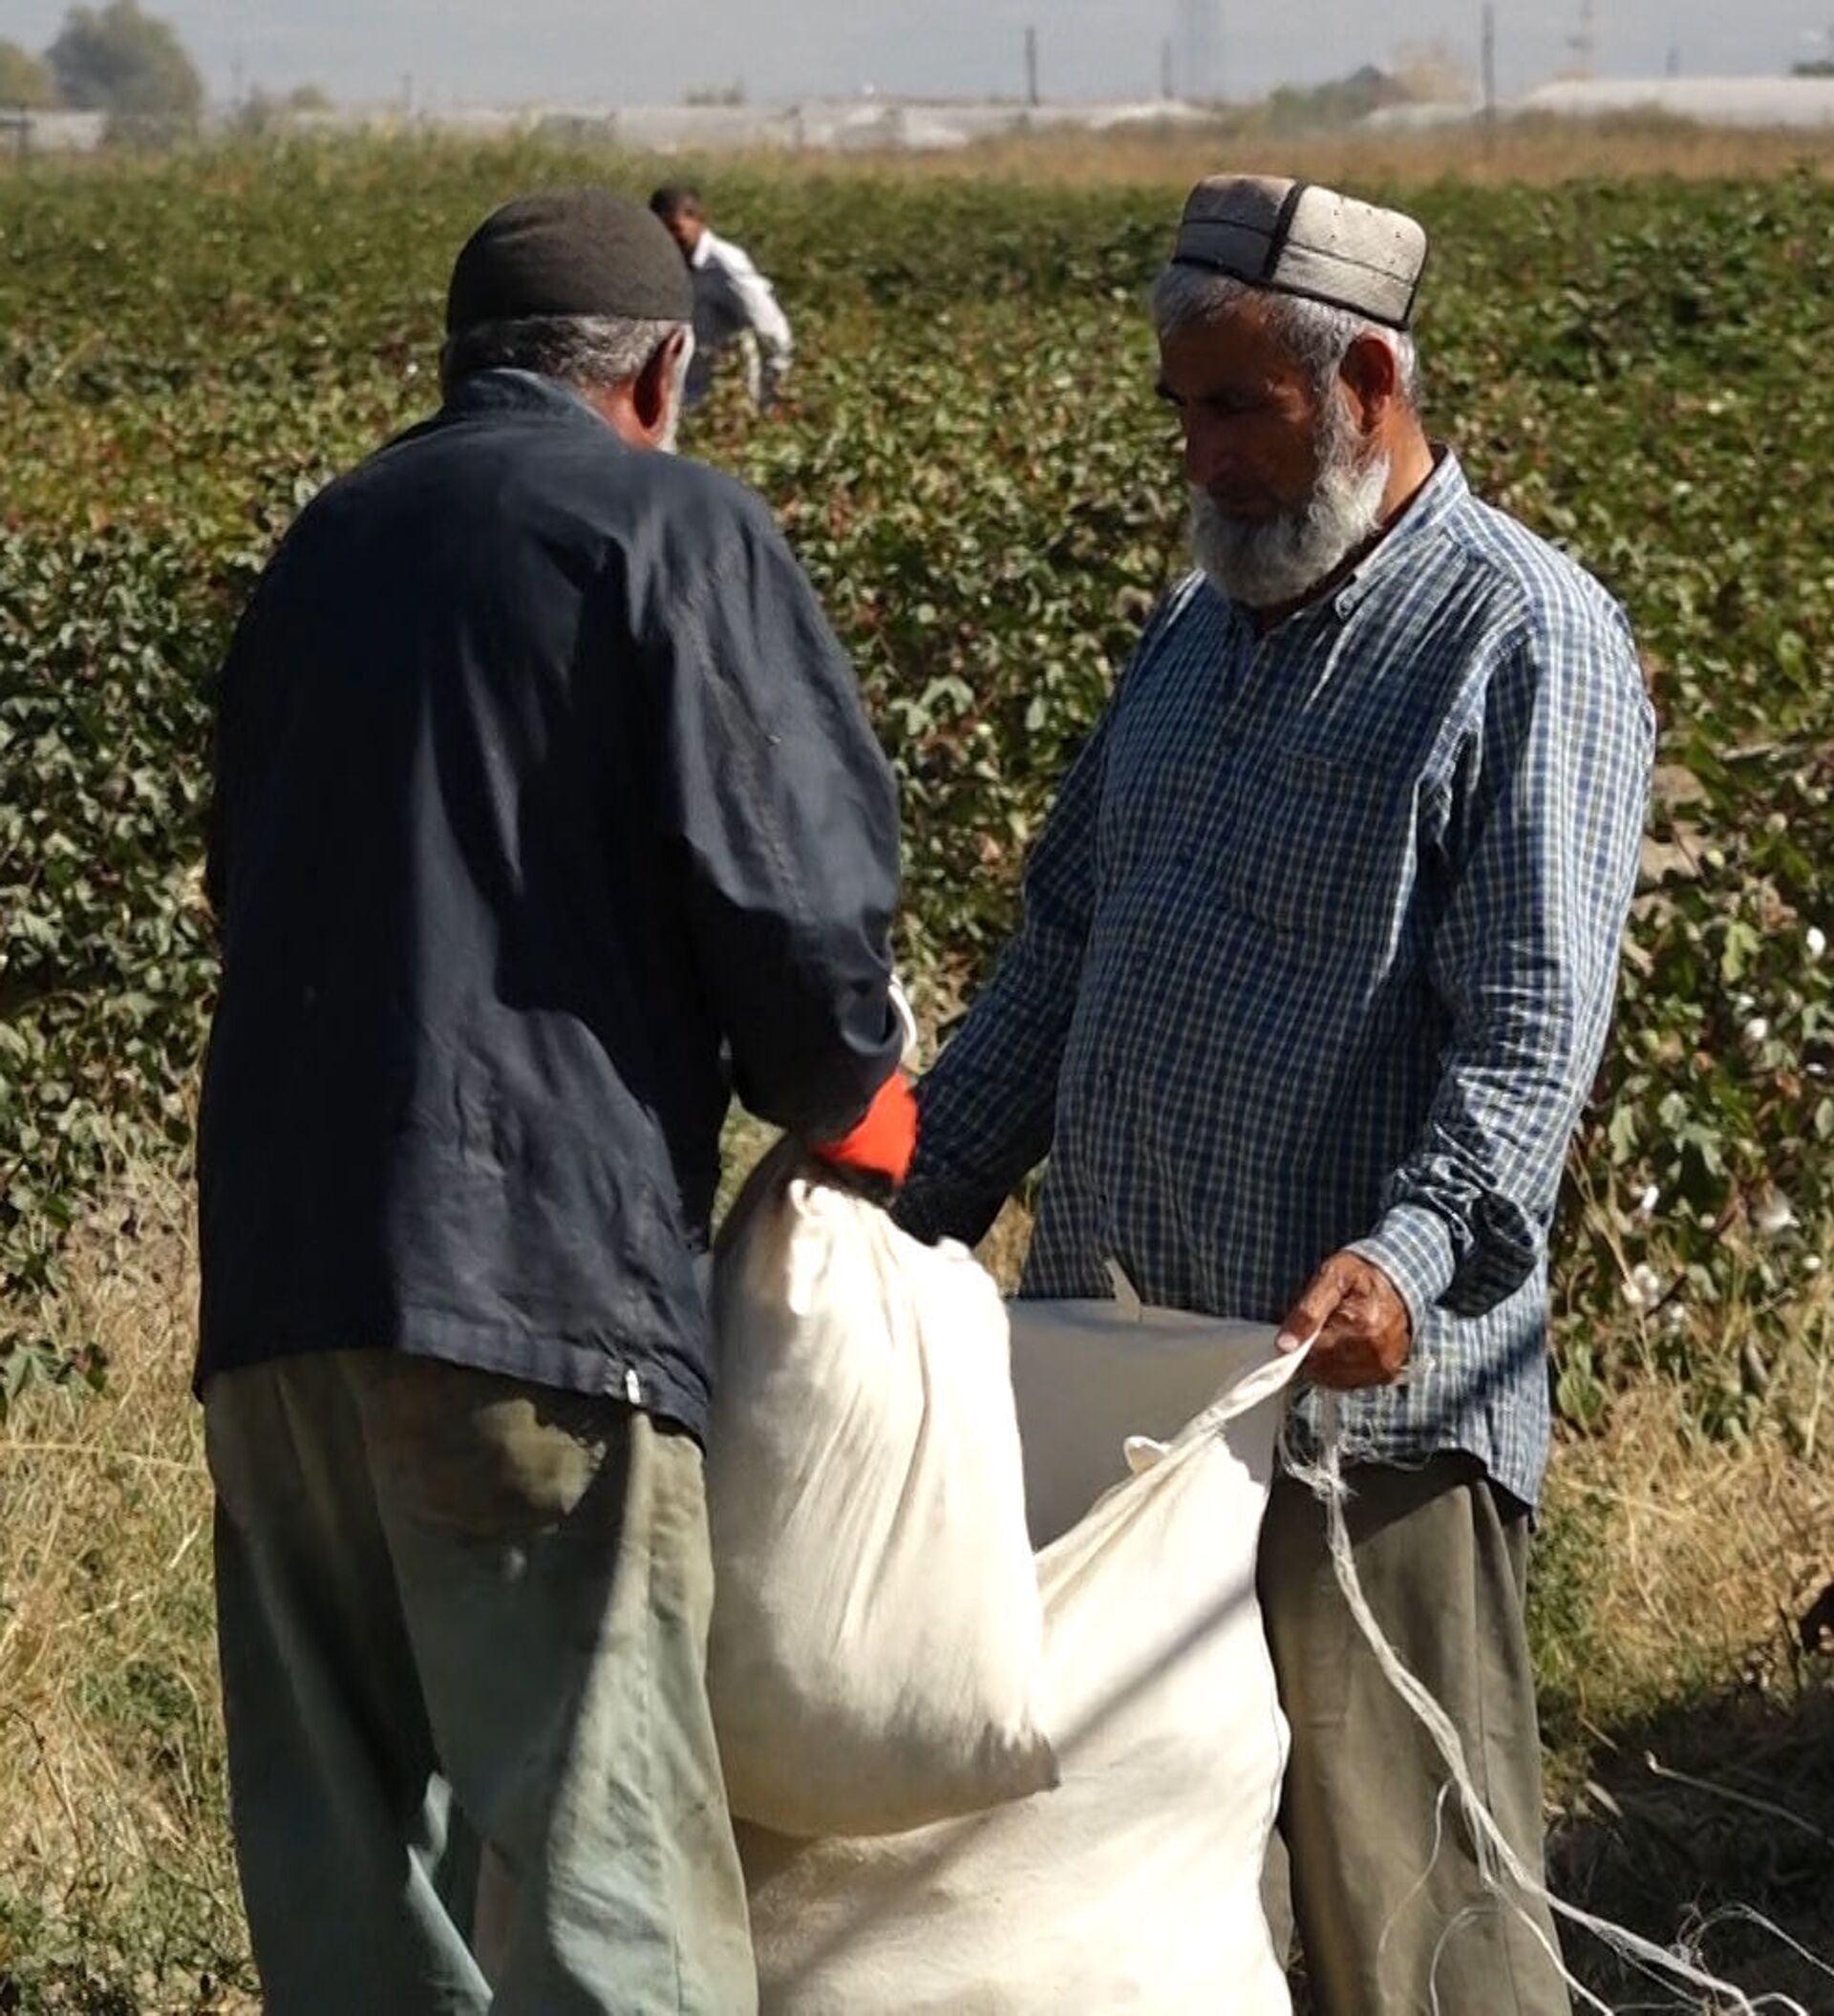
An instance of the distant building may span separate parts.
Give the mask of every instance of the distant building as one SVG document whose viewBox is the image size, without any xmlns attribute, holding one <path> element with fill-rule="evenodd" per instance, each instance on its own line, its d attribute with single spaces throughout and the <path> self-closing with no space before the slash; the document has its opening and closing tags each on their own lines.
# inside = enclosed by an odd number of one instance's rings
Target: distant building
<svg viewBox="0 0 1834 2016">
<path fill-rule="evenodd" d="M 1656 79 L 1567 79 L 1541 86 L 1499 108 L 1500 117 L 1589 120 L 1654 116 L 1713 127 L 1767 130 L 1812 130 L 1834 127 L 1834 78 L 1685 78 L 1673 76 Z M 1481 108 L 1462 102 L 1399 104 L 1380 108 L 1359 122 L 1362 131 L 1416 132 L 1459 125 L 1481 116 Z"/>
<path fill-rule="evenodd" d="M 864 95 L 846 99 L 813 99 L 791 105 L 671 104 L 649 106 L 540 106 L 510 109 L 462 108 L 404 114 L 399 105 L 288 115 L 278 124 L 299 134 L 450 132 L 472 137 L 528 134 L 578 143 L 612 145 L 643 153 L 790 149 L 833 152 L 944 152 L 1012 135 L 1067 130 L 1099 134 L 1122 130 L 1208 126 L 1215 113 L 1173 99 L 1030 106 L 1018 101 L 921 101 Z"/>
<path fill-rule="evenodd" d="M 103 113 L 32 110 L 0 110 L 0 152 L 22 157 L 38 154 L 86 154 L 99 151 L 105 140 L 109 116 Z"/>
<path fill-rule="evenodd" d="M 1506 108 L 1510 113 L 1589 118 L 1653 114 L 1712 126 L 1769 129 L 1811 129 L 1834 126 L 1834 78 L 1790 77 L 1670 77 L 1641 80 L 1589 78 L 1548 83 L 1529 93 Z"/>
</svg>

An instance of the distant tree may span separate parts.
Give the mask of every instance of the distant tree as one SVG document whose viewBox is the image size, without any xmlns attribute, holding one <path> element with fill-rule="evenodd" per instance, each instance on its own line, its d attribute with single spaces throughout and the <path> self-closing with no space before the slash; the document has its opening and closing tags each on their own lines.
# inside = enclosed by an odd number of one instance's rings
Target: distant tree
<svg viewBox="0 0 1834 2016">
<path fill-rule="evenodd" d="M 1271 93 L 1266 102 L 1266 121 L 1271 130 L 1282 133 L 1331 130 L 1353 124 L 1377 109 L 1409 101 L 1408 88 L 1388 73 L 1368 64 L 1346 77 L 1312 87 L 1281 86 Z"/>
<path fill-rule="evenodd" d="M 201 77 L 171 24 L 141 11 L 137 0 L 112 0 L 100 9 L 74 6 L 47 57 L 66 103 L 80 109 L 104 111 L 122 120 L 194 122 L 203 106 L 203 91 Z"/>
<path fill-rule="evenodd" d="M 1442 41 L 1402 46 L 1389 66 L 1388 74 L 1412 102 L 1437 104 L 1474 103 L 1479 95 L 1478 88 L 1458 55 Z"/>
<path fill-rule="evenodd" d="M 1792 66 L 1791 75 L 1799 77 L 1817 78 L 1834 77 L 1834 57 L 1822 57 L 1799 61 Z"/>
<path fill-rule="evenodd" d="M 45 63 L 13 42 L 0 39 L 0 108 L 38 110 L 54 106 L 59 101 L 56 83 Z"/>
<path fill-rule="evenodd" d="M 333 100 L 326 90 L 317 84 L 308 83 L 293 88 L 287 95 L 284 101 L 288 110 L 298 113 L 321 113 L 334 110 Z"/>
</svg>

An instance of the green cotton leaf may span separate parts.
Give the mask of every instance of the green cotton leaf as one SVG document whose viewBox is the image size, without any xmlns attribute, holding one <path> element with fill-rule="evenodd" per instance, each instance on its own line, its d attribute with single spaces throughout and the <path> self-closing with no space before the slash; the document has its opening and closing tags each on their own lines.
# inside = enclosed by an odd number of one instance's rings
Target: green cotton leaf
<svg viewBox="0 0 1834 2016">
<path fill-rule="evenodd" d="M 1678 1137 L 1683 1147 L 1692 1150 L 1706 1172 L 1713 1177 L 1722 1177 L 1726 1170 L 1723 1140 L 1718 1131 L 1705 1124 L 1691 1122 L 1680 1129 Z"/>
<path fill-rule="evenodd" d="M 1626 1103 L 1616 1108 L 1610 1117 L 1608 1134 L 1614 1162 L 1621 1165 L 1631 1160 L 1637 1152 L 1641 1136 L 1638 1116 L 1633 1107 Z"/>
<path fill-rule="evenodd" d="M 1590 1371 L 1577 1367 L 1568 1367 L 1560 1373 L 1556 1387 L 1556 1405 L 1562 1418 L 1582 1431 L 1595 1431 L 1602 1423 L 1608 1409 L 1608 1397 L 1603 1387 Z"/>
<path fill-rule="evenodd" d="M 15 1285 L 0 1319 L 31 1332 L 58 1239 L 47 1198 L 89 1201 L 117 1157 L 181 1154 L 217 968 L 192 889 L 210 747 L 210 695 L 227 630 L 301 498 L 427 412 L 437 372 L 437 307 L 451 254 L 509 174 L 575 181 L 604 173 L 591 154 L 528 145 L 515 165 L 429 138 L 407 177 L 390 148 L 281 149 L 260 162 L 210 150 L 96 176 L 0 177 L 0 331 L 8 477 L 0 527 L 0 1276 Z M 1628 608 L 1664 716 L 1656 831 L 1685 837 L 1694 867 L 1639 908 L 1600 1096 L 1575 1155 L 1590 1194 L 1654 1183 L 1693 1312 L 1747 1308 L 1751 1257 L 1715 1229 L 1733 1181 L 1785 1183 L 1807 1235 L 1834 1218 L 1828 991 L 1834 960 L 1805 961 L 1802 927 L 1834 928 L 1834 849 L 1828 848 L 1834 612 L 1834 411 L 1800 302 L 1829 279 L 1824 190 L 1809 176 L 1716 185 L 1640 179 L 1540 190 L 1445 182 L 1417 192 L 1430 232 L 1454 253 L 1432 285 L 1432 358 L 1444 423 L 1479 493 L 1568 547 Z M 971 181 L 822 178 L 732 160 L 720 180 L 734 232 L 817 320 L 786 409 L 764 424 L 721 391 L 688 422 L 687 452 L 759 488 L 817 585 L 904 787 L 901 961 L 942 999 L 971 1001 L 1013 925 L 1026 848 L 1186 550 L 1176 430 L 1153 397 L 1155 348 L 1141 298 L 1163 254 L 1165 192 L 1012 179 L 995 204 Z M 1649 1369 L 1641 1326 L 1626 1323 L 1612 1259 L 1570 1220 L 1554 1251 L 1556 1309 L 1585 1309 L 1599 1348 L 1562 1391 L 1568 1419 L 1602 1426 L 1613 1393 Z M 1673 1348 L 1695 1420 L 1742 1421 L 1738 1378 L 1720 1400 L 1692 1341 Z M 1801 1322 L 1802 1280 L 1781 1263 L 1769 1325 Z M 1774 1026 L 1761 1055 L 1738 1035 L 1759 1014 Z M 52 1124 L 37 1087 L 70 1088 Z"/>
<path fill-rule="evenodd" d="M 1741 920 L 1735 919 L 1727 924 L 1720 958 L 1720 974 L 1726 984 L 1735 985 L 1744 978 L 1761 946 L 1762 941 L 1758 929 Z"/>
</svg>

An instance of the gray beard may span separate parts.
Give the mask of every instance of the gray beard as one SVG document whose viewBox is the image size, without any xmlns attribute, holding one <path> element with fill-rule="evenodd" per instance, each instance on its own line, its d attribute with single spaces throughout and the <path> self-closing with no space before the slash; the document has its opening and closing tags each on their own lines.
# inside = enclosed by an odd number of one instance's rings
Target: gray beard
<svg viewBox="0 0 1834 2016">
<path fill-rule="evenodd" d="M 1222 595 L 1254 610 L 1301 601 L 1379 530 L 1391 459 L 1383 454 L 1359 461 L 1356 438 L 1345 415 L 1333 412 L 1324 422 L 1319 477 L 1311 498 L 1297 509 L 1259 520 L 1227 516 L 1201 488 L 1192 490 L 1190 538 L 1195 563 Z"/>
</svg>

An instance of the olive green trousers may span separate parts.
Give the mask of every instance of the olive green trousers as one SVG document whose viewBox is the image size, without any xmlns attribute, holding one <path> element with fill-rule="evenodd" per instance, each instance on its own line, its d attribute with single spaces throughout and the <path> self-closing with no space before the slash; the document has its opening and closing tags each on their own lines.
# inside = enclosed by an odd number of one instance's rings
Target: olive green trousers
<svg viewBox="0 0 1834 2016">
<path fill-rule="evenodd" d="M 1281 1478 L 1272 1491 L 1259 1555 L 1259 1595 L 1292 1746 L 1268 1887 L 1269 1914 L 1279 1951 L 1296 1924 L 1313 2009 L 1323 2016 L 1566 2016 L 1571 2003 L 1551 1955 L 1559 1950 L 1548 1912 L 1523 1899 L 1527 1921 L 1485 1890 L 1454 1799 L 1440 1799 L 1447 1774 L 1428 1736 L 1383 1674 L 1343 1600 L 1327 1549 L 1323 1506 L 1307 1487 Z M 1539 1877 L 1544 1865 L 1540 1743 L 1525 1617 L 1529 1519 L 1521 1507 L 1495 1493 L 1475 1462 L 1446 1455 L 1414 1471 L 1362 1466 L 1346 1474 L 1353 1488 L 1347 1517 L 1359 1581 L 1381 1630 L 1458 1729 L 1475 1784 L 1516 1853 Z"/>
<path fill-rule="evenodd" d="M 705 1662 L 713 1586 L 699 1448 L 613 1401 L 571 1395 L 394 1353 L 348 1352 L 297 1357 L 213 1377 L 204 1394 L 209 1459 L 218 1493 L 216 1553 L 221 1656 L 235 1843 L 266 2006 L 275 2016 L 748 2016 L 757 2004 L 745 1902 L 706 1697 Z"/>
</svg>

